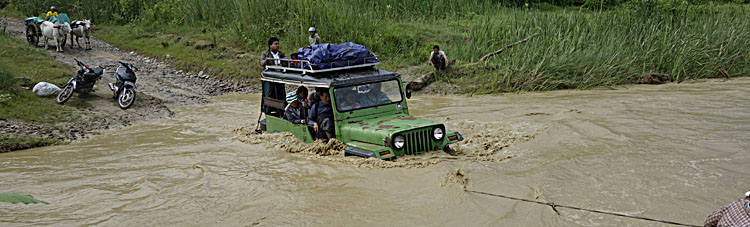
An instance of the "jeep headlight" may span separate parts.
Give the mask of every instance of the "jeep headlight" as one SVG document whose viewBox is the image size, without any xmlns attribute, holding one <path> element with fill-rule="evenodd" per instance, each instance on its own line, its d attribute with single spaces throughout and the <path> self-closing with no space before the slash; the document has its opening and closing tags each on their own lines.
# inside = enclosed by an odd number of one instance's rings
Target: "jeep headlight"
<svg viewBox="0 0 750 227">
<path fill-rule="evenodd" d="M 405 137 L 401 135 L 396 135 L 393 140 L 393 144 L 394 148 L 399 149 L 403 148 L 405 144 Z"/>
<path fill-rule="evenodd" d="M 435 127 L 432 132 L 433 132 L 433 139 L 438 140 L 439 140 L 443 139 L 445 134 L 444 135 L 444 130 L 440 127 Z"/>
</svg>

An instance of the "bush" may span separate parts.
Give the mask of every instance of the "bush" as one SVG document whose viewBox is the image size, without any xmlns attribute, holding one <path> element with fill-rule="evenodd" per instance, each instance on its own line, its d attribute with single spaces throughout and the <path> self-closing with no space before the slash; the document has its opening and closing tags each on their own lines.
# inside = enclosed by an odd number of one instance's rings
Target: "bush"
<svg viewBox="0 0 750 227">
<path fill-rule="evenodd" d="M 2 68 L 0 68 L 0 93 L 14 93 L 16 92 L 18 80 L 9 72 Z"/>
</svg>

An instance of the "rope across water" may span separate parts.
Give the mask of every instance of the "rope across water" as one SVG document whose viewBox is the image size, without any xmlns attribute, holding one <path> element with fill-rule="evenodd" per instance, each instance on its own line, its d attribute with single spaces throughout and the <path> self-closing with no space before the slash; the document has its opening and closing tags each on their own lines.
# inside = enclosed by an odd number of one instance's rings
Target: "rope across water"
<svg viewBox="0 0 750 227">
<path fill-rule="evenodd" d="M 538 204 L 550 206 L 558 215 L 560 215 L 559 210 L 558 212 L 557 207 L 572 209 L 591 212 L 596 213 L 612 215 L 617 216 L 637 219 L 674 225 L 683 226 L 699 227 L 702 225 L 697 225 L 687 224 L 657 219 L 642 217 L 624 214 L 604 211 L 582 208 L 572 206 L 562 205 L 557 204 L 550 202 L 543 202 L 526 199 L 518 198 L 496 194 L 471 190 L 465 190 L 468 192 L 502 198 Z"/>
</svg>

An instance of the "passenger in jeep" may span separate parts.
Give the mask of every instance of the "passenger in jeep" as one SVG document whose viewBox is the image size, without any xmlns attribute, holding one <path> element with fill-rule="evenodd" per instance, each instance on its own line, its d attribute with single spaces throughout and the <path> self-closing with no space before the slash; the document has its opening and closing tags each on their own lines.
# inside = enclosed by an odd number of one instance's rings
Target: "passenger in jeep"
<svg viewBox="0 0 750 227">
<path fill-rule="evenodd" d="M 381 91 L 381 84 L 379 81 L 378 83 L 374 83 L 370 85 L 371 87 L 370 91 L 361 96 L 359 102 L 363 107 L 367 107 L 376 106 L 392 102 L 388 97 L 386 94 Z"/>
<path fill-rule="evenodd" d="M 338 108 L 342 111 L 346 111 L 361 108 L 360 104 L 356 102 L 356 92 L 352 91 L 342 91 L 343 94 L 341 98 L 335 100 L 342 100 L 340 104 L 337 103 Z"/>
<path fill-rule="evenodd" d="M 322 139 L 327 142 L 330 139 L 335 138 L 335 132 L 333 116 L 333 108 L 332 110 L 330 95 L 328 91 L 323 91 L 319 94 L 320 96 L 320 102 L 315 103 L 312 107 L 309 118 L 308 120 L 313 123 L 313 128 L 317 135 L 318 139 Z"/>
<path fill-rule="evenodd" d="M 292 91 L 292 92 L 287 93 L 286 100 L 288 104 L 285 108 L 285 119 L 295 124 L 305 124 L 305 120 L 302 116 L 303 112 L 304 113 L 299 100 L 300 100 L 296 92 Z"/>
</svg>

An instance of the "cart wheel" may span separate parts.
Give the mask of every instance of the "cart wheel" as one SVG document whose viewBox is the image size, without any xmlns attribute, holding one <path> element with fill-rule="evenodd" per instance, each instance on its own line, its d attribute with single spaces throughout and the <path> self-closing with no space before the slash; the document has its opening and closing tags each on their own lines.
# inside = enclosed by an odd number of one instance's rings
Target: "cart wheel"
<svg viewBox="0 0 750 227">
<path fill-rule="evenodd" d="M 39 39 L 36 27 L 33 25 L 31 24 L 27 26 L 26 33 L 27 42 L 32 45 L 36 47 L 38 46 Z"/>
</svg>

